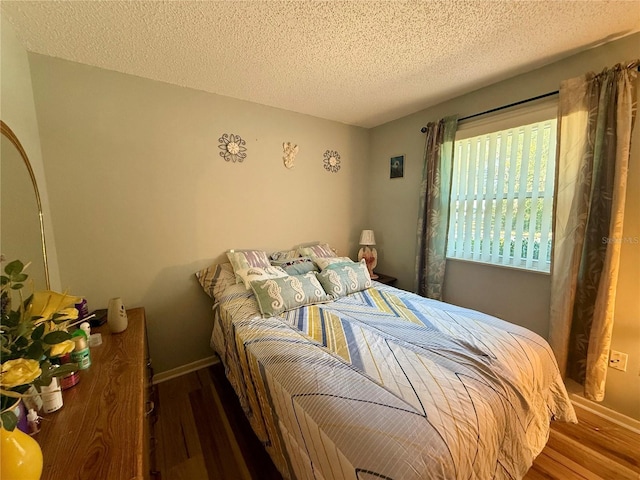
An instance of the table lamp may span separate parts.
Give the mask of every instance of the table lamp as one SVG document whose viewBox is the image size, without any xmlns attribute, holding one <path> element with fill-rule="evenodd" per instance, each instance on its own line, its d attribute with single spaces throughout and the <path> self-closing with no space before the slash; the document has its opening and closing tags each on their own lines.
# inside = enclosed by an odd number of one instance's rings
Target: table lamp
<svg viewBox="0 0 640 480">
<path fill-rule="evenodd" d="M 377 264 L 377 252 L 374 246 L 376 244 L 373 230 L 362 230 L 359 244 L 363 246 L 359 249 L 358 258 L 360 262 L 364 257 L 371 279 L 377 279 L 378 277 L 373 271 Z"/>
</svg>

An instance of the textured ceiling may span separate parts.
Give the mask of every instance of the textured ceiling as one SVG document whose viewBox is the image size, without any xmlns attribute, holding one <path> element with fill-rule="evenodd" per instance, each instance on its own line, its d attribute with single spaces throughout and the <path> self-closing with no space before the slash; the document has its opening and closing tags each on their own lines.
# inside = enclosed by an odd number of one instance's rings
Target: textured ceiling
<svg viewBox="0 0 640 480">
<path fill-rule="evenodd" d="M 452 0 L 412 1 L 294 1 L 202 2 L 180 1 L 62 1 L 26 2 L 1 0 L 2 12 L 30 51 L 325 118 L 370 128 L 507 77 L 533 69 L 597 44 L 640 30 L 640 0 L 614 1 L 489 1 L 456 1 Z"/>
</svg>

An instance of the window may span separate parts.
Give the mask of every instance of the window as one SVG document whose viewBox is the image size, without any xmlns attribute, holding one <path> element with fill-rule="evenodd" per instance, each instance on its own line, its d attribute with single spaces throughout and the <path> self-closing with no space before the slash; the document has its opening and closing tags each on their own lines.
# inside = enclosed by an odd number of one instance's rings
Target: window
<svg viewBox="0 0 640 480">
<path fill-rule="evenodd" d="M 556 105 L 547 104 L 483 121 L 462 126 L 455 137 L 447 257 L 546 272 L 550 271 L 556 138 Z"/>
</svg>

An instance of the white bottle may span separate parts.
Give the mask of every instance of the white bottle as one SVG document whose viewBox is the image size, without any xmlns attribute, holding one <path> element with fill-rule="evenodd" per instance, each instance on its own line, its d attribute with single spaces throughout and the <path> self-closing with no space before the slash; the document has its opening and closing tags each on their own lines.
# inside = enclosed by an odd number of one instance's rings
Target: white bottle
<svg viewBox="0 0 640 480">
<path fill-rule="evenodd" d="M 53 377 L 49 386 L 44 386 L 40 387 L 44 413 L 51 413 L 60 409 L 63 405 L 63 401 L 62 392 L 57 378 Z"/>
<path fill-rule="evenodd" d="M 127 329 L 128 324 L 128 320 L 125 308 L 120 297 L 110 299 L 108 306 L 108 312 L 107 321 L 109 328 L 112 333 L 119 333 Z"/>
</svg>

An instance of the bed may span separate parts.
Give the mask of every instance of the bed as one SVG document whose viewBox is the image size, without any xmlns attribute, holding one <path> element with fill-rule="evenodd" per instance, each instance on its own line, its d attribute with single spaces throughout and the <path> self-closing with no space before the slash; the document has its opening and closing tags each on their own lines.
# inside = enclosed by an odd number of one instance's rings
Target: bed
<svg viewBox="0 0 640 480">
<path fill-rule="evenodd" d="M 225 365 L 225 371 L 254 430 L 284 478 L 309 479 L 479 479 L 522 478 L 547 442 L 550 420 L 577 422 L 549 344 L 536 333 L 482 313 L 421 297 L 414 294 L 369 280 L 365 288 L 298 306 L 265 318 L 259 292 L 235 281 L 233 266 L 225 264 L 208 269 L 210 294 L 214 299 L 214 319 L 211 343 Z M 282 278 L 281 286 L 291 279 Z"/>
</svg>

